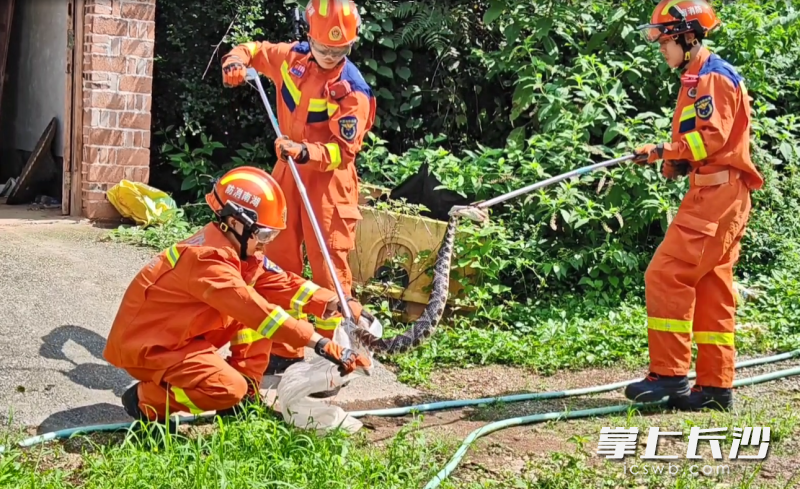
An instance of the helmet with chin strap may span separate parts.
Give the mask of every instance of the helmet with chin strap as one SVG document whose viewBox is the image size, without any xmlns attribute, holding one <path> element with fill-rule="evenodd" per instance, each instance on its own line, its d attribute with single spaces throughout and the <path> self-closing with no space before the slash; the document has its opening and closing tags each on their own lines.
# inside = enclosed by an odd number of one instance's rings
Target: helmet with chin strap
<svg viewBox="0 0 800 489">
<path fill-rule="evenodd" d="M 243 261 L 247 259 L 247 243 L 251 237 L 255 237 L 259 243 L 266 243 L 275 238 L 280 231 L 286 228 L 287 210 L 284 193 L 272 176 L 262 169 L 250 166 L 242 166 L 230 170 L 214 183 L 212 190 L 205 197 L 206 202 L 217 217 L 223 232 L 229 231 L 238 239 L 240 246 L 240 257 Z M 230 217 L 242 224 L 243 229 L 241 233 L 229 227 L 225 220 Z"/>
<path fill-rule="evenodd" d="M 674 39 L 682 48 L 684 52 L 684 60 L 678 69 L 683 69 L 689 61 L 689 51 L 697 44 L 701 42 L 710 32 L 721 24 L 712 6 L 706 0 L 661 0 L 655 8 L 652 14 L 650 23 L 637 27 L 648 42 L 661 42 L 666 36 Z M 690 32 L 696 37 L 691 41 L 687 41 L 686 36 Z"/>
</svg>

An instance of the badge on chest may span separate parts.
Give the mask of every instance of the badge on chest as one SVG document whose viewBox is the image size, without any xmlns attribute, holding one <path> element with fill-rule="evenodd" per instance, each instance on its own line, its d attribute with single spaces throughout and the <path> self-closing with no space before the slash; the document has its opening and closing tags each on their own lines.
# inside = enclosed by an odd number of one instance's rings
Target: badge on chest
<svg viewBox="0 0 800 489">
<path fill-rule="evenodd" d="M 290 73 L 298 78 L 303 76 L 306 70 L 306 66 L 299 62 L 293 65 L 290 70 Z"/>
</svg>

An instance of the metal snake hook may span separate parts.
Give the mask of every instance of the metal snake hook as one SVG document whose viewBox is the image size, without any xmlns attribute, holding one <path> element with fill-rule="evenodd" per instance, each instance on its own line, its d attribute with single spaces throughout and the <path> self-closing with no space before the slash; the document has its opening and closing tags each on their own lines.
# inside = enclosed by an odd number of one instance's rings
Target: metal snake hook
<svg viewBox="0 0 800 489">
<path fill-rule="evenodd" d="M 293 158 L 289 157 L 288 160 L 289 166 L 299 191 L 318 243 L 328 269 L 334 282 L 336 290 L 340 303 L 343 314 L 347 320 L 352 321 L 353 316 L 337 274 L 333 265 L 327 246 L 323 237 L 300 176 Z M 278 138 L 284 137 L 279 127 L 278 122 L 274 114 L 263 87 L 257 71 L 252 68 L 247 68 L 247 75 L 245 79 L 248 81 L 254 81 L 270 118 L 274 130 Z"/>
</svg>

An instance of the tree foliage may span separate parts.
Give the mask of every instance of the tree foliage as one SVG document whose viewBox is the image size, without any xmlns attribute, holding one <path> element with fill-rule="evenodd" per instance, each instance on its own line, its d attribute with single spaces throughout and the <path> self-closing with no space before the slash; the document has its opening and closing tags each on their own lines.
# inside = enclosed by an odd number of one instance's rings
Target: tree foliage
<svg viewBox="0 0 800 489">
<path fill-rule="evenodd" d="M 637 0 L 537 0 L 533 1 L 477 0 L 417 1 L 363 0 L 359 3 L 365 23 L 361 40 L 351 56 L 378 96 L 378 122 L 358 160 L 360 176 L 367 182 L 393 187 L 426 163 L 447 187 L 483 200 L 572 169 L 623 154 L 642 143 L 666 141 L 680 77 L 665 65 L 656 46 L 644 43 L 635 25 L 647 22 L 654 3 Z M 543 292 L 578 293 L 593 304 L 613 304 L 626 294 L 641 294 L 642 273 L 687 188 L 687 181 L 665 181 L 658 167 L 624 165 L 571 180 L 498 206 L 487 229 L 464 223 L 465 238 L 458 244 L 462 262 L 481 270 L 483 281 L 469 290 L 480 315 L 496 324 L 514 324 L 531 310 Z M 210 177 L 243 162 L 271 168 L 273 131 L 254 88 L 223 89 L 218 58 L 236 44 L 249 39 L 292 41 L 294 4 L 253 0 L 202 0 L 189 11 L 179 0 L 159 0 L 157 18 L 154 125 L 166 131 L 154 137 L 153 183 L 176 192 L 183 201 L 194 201 L 207 190 Z M 800 235 L 800 129 L 796 115 L 800 106 L 800 21 L 791 1 L 714 2 L 724 23 L 707 45 L 736 66 L 745 79 L 753 104 L 752 157 L 766 178 L 765 190 L 754 193 L 754 207 L 738 272 L 741 279 L 796 265 Z M 231 22 L 233 27 L 212 55 Z"/>
</svg>

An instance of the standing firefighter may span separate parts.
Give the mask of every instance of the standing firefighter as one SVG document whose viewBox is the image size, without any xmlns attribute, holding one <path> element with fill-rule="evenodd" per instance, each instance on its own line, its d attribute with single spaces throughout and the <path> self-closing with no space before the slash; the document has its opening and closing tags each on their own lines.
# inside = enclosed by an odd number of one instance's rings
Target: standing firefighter
<svg viewBox="0 0 800 489">
<path fill-rule="evenodd" d="M 732 66 L 702 45 L 702 39 L 720 24 L 713 8 L 703 0 L 662 0 L 656 7 L 649 24 L 640 27 L 647 41 L 659 43 L 661 52 L 669 66 L 682 71 L 681 86 L 673 119 L 671 142 L 645 145 L 634 151 L 650 164 L 663 158 L 662 174 L 672 179 L 689 174 L 690 188 L 645 274 L 650 373 L 645 379 L 627 386 L 625 393 L 629 399 L 645 402 L 655 401 L 670 395 L 670 404 L 680 409 L 697 410 L 705 407 L 726 410 L 733 405 L 735 296 L 733 285 L 733 267 L 739 258 L 740 244 L 751 209 L 751 191 L 762 187 L 763 180 L 750 158 L 750 113 L 749 100 L 743 79 Z M 690 389 L 686 373 L 690 370 L 692 338 L 698 346 L 696 385 Z"/>
<path fill-rule="evenodd" d="M 234 414 L 242 401 L 258 400 L 258 388 L 265 370 L 273 341 L 284 342 L 295 347 L 312 347 L 320 355 L 338 365 L 341 373 L 349 373 L 359 366 L 371 366 L 370 360 L 315 333 L 311 324 L 293 318 L 279 305 L 266 300 L 260 293 L 268 292 L 284 303 L 304 285 L 301 281 L 272 282 L 272 287 L 253 287 L 261 274 L 274 273 L 258 250 L 286 228 L 286 210 L 284 194 L 269 173 L 253 167 L 239 167 L 228 172 L 215 185 L 205 199 L 219 220 L 209 223 L 196 234 L 161 253 L 140 271 L 126 291 L 109 336 L 103 356 L 113 365 L 123 369 L 139 381 L 122 395 L 123 408 L 134 418 L 165 423 L 167 411 L 197 413 L 214 410 L 221 414 Z M 319 287 L 306 286 L 310 307 L 323 317 L 337 310 L 338 303 L 331 291 L 322 291 L 322 297 L 315 297 Z M 215 352 L 230 341 L 231 357 L 226 361 Z"/>
<path fill-rule="evenodd" d="M 273 173 L 287 197 L 288 215 L 287 229 L 265 249 L 265 254 L 283 269 L 302 275 L 303 258 L 301 245 L 304 241 L 315 283 L 332 290 L 336 288 L 314 235 L 313 229 L 287 161 L 289 156 L 294 159 L 323 235 L 345 295 L 352 295 L 352 275 L 348 262 L 348 254 L 354 247 L 355 227 L 362 217 L 358 207 L 358 181 L 354 162 L 365 135 L 374 123 L 376 104 L 372 92 L 356 66 L 346 58 L 357 38 L 361 21 L 355 2 L 347 0 L 310 0 L 305 10 L 309 41 L 289 43 L 250 42 L 239 45 L 222 58 L 223 82 L 226 86 L 238 86 L 244 82 L 247 67 L 252 67 L 270 78 L 278 88 L 277 117 L 283 137 L 274 142 L 279 159 Z M 304 350 L 275 344 L 268 373 L 280 373 L 292 363 L 303 360 Z M 317 318 L 316 326 L 324 336 L 330 338 L 341 320 L 340 316 L 326 321 Z"/>
</svg>

